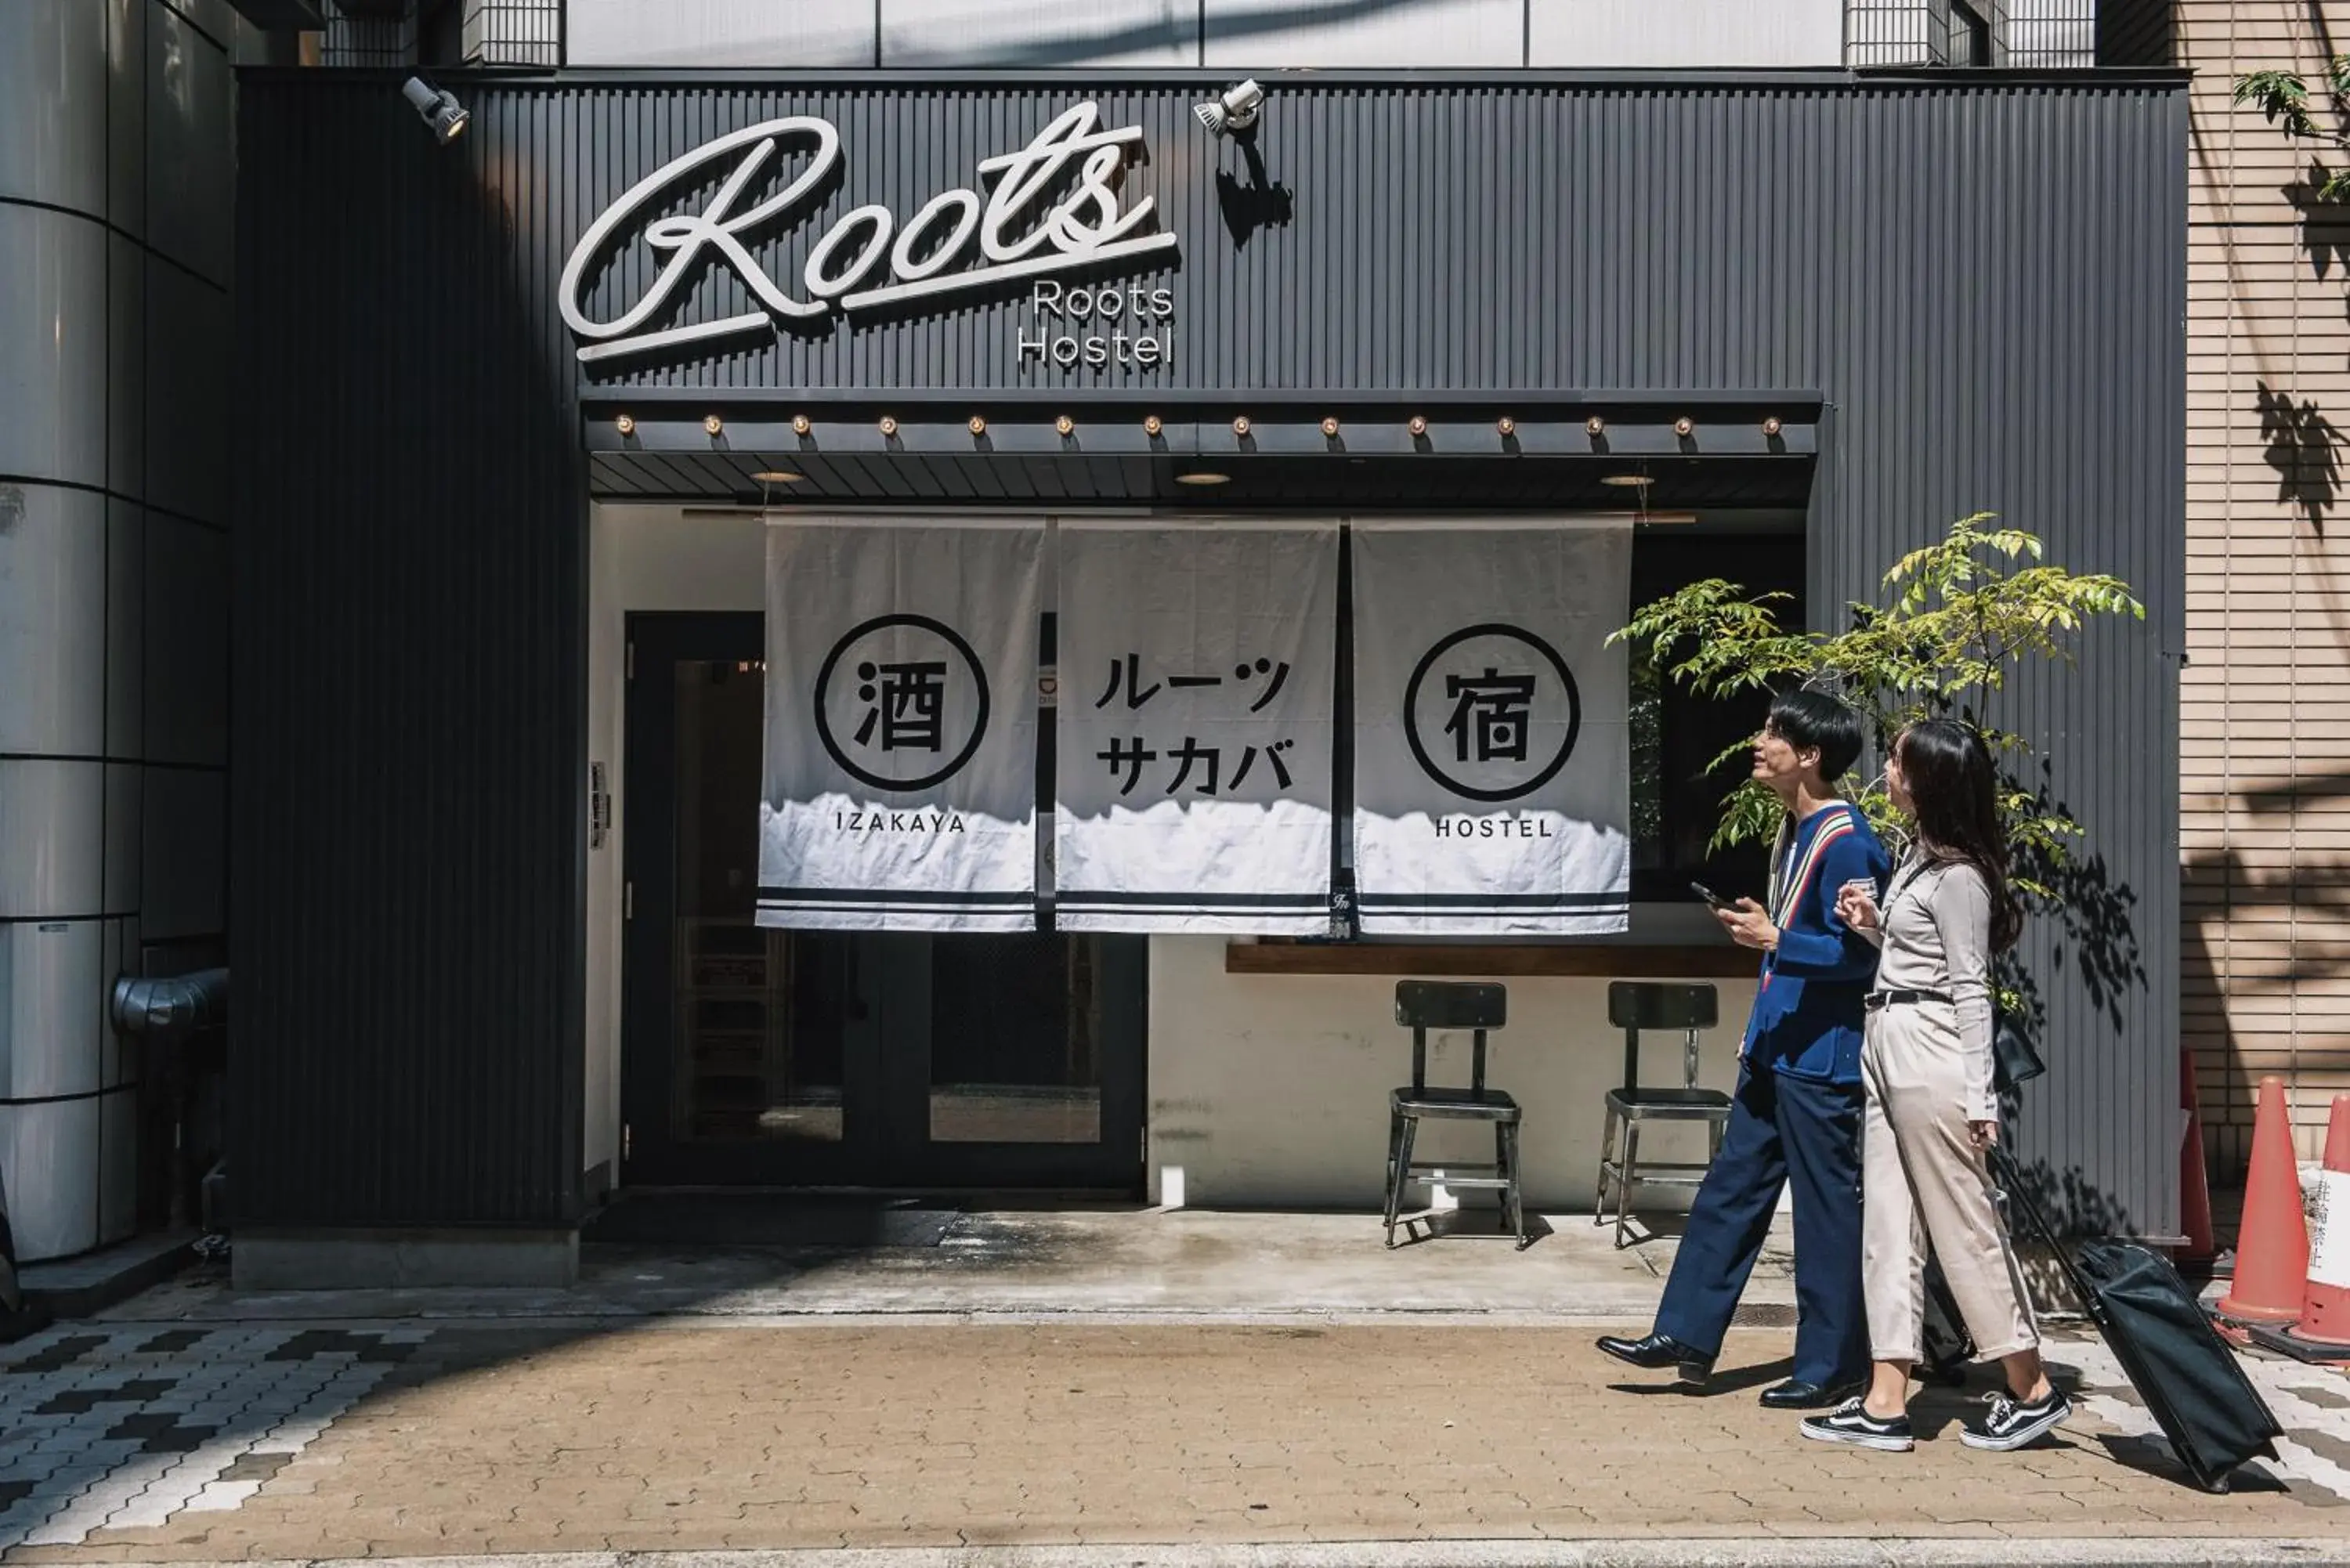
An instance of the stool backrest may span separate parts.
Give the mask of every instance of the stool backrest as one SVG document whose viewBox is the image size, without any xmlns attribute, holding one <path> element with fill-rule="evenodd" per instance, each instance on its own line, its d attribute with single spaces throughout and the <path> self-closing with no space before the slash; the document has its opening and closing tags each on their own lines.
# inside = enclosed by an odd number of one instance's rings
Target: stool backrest
<svg viewBox="0 0 2350 1568">
<path fill-rule="evenodd" d="M 1395 1014 L 1398 1023 L 1413 1031 L 1412 1086 L 1415 1092 L 1426 1089 L 1426 1034 L 1430 1029 L 1472 1031 L 1472 1095 L 1483 1095 L 1488 1031 L 1503 1026 L 1506 1016 L 1506 988 L 1495 983 L 1401 981 L 1396 987 Z"/>
<path fill-rule="evenodd" d="M 1628 1092 L 1638 1088 L 1638 1039 L 1641 1030 L 1680 1030 L 1684 1036 L 1684 1087 L 1695 1087 L 1698 1070 L 1698 1033 L 1718 1023 L 1718 994 L 1711 984 L 1611 981 L 1608 992 L 1610 1023 L 1625 1032 L 1624 1089 Z"/>
</svg>

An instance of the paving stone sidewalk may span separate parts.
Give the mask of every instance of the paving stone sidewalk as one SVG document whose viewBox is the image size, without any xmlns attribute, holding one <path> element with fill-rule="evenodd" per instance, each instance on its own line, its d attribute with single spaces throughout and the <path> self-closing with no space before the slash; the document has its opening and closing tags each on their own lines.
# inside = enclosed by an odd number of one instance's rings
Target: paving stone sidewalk
<svg viewBox="0 0 2350 1568">
<path fill-rule="evenodd" d="M 619 1322 L 584 1324 L 97 1324 L 53 1330 L 0 1354 L 0 1563 L 757 1548 L 1657 1538 L 2161 1536 L 2350 1538 L 2350 1384 L 2333 1372 L 2260 1360 L 2254 1372 L 2294 1434 L 2282 1458 L 2224 1497 L 2185 1485 L 2101 1345 L 2075 1339 L 2056 1347 L 2085 1398 L 2056 1446 L 2002 1457 L 1958 1443 L 1964 1397 L 1929 1397 L 1918 1453 L 1889 1457 L 1804 1442 L 1752 1392 L 1784 1371 L 1784 1330 L 1734 1334 L 1715 1396 L 1690 1398 L 1630 1376 L 1591 1349 L 1589 1329 L 1299 1319 L 1275 1326 L 1076 1319 L 1031 1323 Z"/>
</svg>

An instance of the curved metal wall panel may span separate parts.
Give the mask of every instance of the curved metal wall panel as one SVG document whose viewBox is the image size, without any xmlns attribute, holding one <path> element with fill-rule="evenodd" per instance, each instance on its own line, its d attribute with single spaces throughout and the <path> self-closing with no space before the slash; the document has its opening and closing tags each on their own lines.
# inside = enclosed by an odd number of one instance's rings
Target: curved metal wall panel
<svg viewBox="0 0 2350 1568">
<path fill-rule="evenodd" d="M 87 0 L 16 0 L 7 16 L 7 47 L 0 50 L 0 200 L 23 200 L 101 216 L 107 211 L 108 151 L 105 105 L 109 69 L 108 8 Z"/>
<path fill-rule="evenodd" d="M 45 921 L 93 916 L 101 912 L 105 763 L 94 761 L 0 757 L 0 919 Z"/>
<path fill-rule="evenodd" d="M 147 360 L 141 387 L 146 405 L 142 434 L 145 501 L 221 527 L 228 523 L 228 403 L 219 391 L 224 372 L 232 358 L 233 311 L 229 294 L 171 263 L 150 256 L 143 286 Z"/>
<path fill-rule="evenodd" d="M 2106 930 L 2039 933 L 2053 1072 L 2030 1096 L 2022 1138 L 2135 1231 L 2176 1225 L 2176 667 L 2182 548 L 2185 102 L 2178 80 L 1779 78 L 1670 86 L 1625 78 L 1280 82 L 1264 111 L 1262 184 L 1235 146 L 1204 136 L 1190 108 L 1218 78 L 951 81 L 568 78 L 473 86 L 473 129 L 444 151 L 387 106 L 395 79 L 265 71 L 243 78 L 242 282 L 280 315 L 250 318 L 240 345 L 234 921 L 239 957 L 239 1200 L 276 1222 L 538 1221 L 567 1211 L 578 1129 L 584 506 L 576 357 L 554 296 L 567 254 L 597 213 L 637 180 L 717 135 L 785 114 L 821 114 L 841 129 L 844 170 L 807 220 L 751 241 L 769 273 L 796 284 L 816 236 L 851 207 L 879 202 L 904 218 L 1086 96 L 1146 136 L 1121 199 L 1156 198 L 1180 259 L 1134 278 L 1173 294 L 1172 363 L 1045 372 L 1020 367 L 1026 292 L 949 296 L 887 322 L 827 323 L 593 368 L 593 387 L 767 390 L 808 406 L 858 389 L 1050 389 L 1082 415 L 1089 389 L 1152 388 L 1208 398 L 1264 389 L 1784 391 L 1824 395 L 1830 442 L 1810 520 L 1814 604 L 1866 593 L 1887 561 L 1979 507 L 2042 533 L 2065 565 L 2121 572 L 2147 597 L 2152 622 L 2095 639 L 2084 679 L 2034 676 L 2018 694 L 2017 723 L 2058 746 L 2052 784 L 2090 822 Z M 639 297 L 655 262 L 638 245 L 591 284 L 588 307 L 604 319 Z M 739 278 L 698 273 L 682 320 L 755 308 Z M 380 1007 L 348 1007 L 351 973 L 400 975 Z"/>
<path fill-rule="evenodd" d="M 117 1096 L 0 1106 L 0 1185 L 6 1189 L 13 1241 L 20 1260 L 36 1261 L 79 1253 L 99 1243 L 99 1183 L 93 1178 L 100 1167 L 103 1106 Z"/>
<path fill-rule="evenodd" d="M 147 12 L 155 0 L 105 0 L 109 70 L 106 134 L 109 165 L 109 214 L 115 227 L 135 237 L 143 234 L 146 183 Z"/>
<path fill-rule="evenodd" d="M 47 485 L 0 483 L 0 753 L 94 755 L 103 751 L 107 659 L 107 501 L 99 494 Z"/>
<path fill-rule="evenodd" d="M 106 231 L 99 221 L 43 208 L 0 202 L 0 474 L 102 487 L 107 480 L 108 287 Z"/>
<path fill-rule="evenodd" d="M 102 1012 L 92 1001 L 106 994 L 108 976 L 103 972 L 105 922 L 92 919 L 66 922 L 13 922 L 0 925 L 0 1101 L 55 1099 L 96 1094 L 102 1086 Z"/>
<path fill-rule="evenodd" d="M 147 67 L 150 84 L 144 117 L 150 169 L 172 171 L 172 177 L 149 181 L 146 191 L 146 242 L 158 252 L 216 286 L 225 286 L 231 278 L 234 225 L 234 164 L 225 158 L 186 157 L 183 149 L 228 147 L 232 136 L 233 68 L 223 47 L 167 5 L 148 7 Z"/>
</svg>

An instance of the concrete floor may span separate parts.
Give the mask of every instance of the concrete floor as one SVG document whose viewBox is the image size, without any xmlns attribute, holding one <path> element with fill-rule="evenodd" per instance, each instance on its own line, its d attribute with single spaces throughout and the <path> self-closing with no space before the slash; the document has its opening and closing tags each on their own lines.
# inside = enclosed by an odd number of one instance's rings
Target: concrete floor
<svg viewBox="0 0 2350 1568">
<path fill-rule="evenodd" d="M 1491 1233 L 1491 1212 L 1451 1217 L 1452 1232 L 1387 1251 L 1376 1216 L 1087 1208 L 973 1210 L 872 1205 L 773 1234 L 806 1237 L 799 1243 L 679 1245 L 653 1240 L 583 1243 L 581 1280 L 569 1290 L 430 1289 L 234 1293 L 222 1268 L 200 1268 L 106 1314 L 116 1321 L 388 1320 L 408 1318 L 879 1315 L 1098 1314 L 1223 1318 L 1403 1314 L 1472 1316 L 1484 1321 L 1643 1323 L 1653 1310 L 1675 1247 L 1669 1236 L 1617 1251 L 1586 1215 L 1528 1216 L 1534 1243 L 1523 1252 Z M 1742 1320 L 1759 1327 L 1792 1324 L 1792 1267 L 1783 1220 L 1751 1282 Z"/>
</svg>

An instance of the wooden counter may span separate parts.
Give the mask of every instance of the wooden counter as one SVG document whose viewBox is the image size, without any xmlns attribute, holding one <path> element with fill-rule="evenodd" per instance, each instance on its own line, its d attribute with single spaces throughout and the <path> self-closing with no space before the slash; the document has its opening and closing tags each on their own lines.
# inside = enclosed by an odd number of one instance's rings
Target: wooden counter
<svg viewBox="0 0 2350 1568">
<path fill-rule="evenodd" d="M 1638 980 L 1659 979 L 1752 979 L 1758 973 L 1758 954 L 1734 945 L 1499 944 L 1486 945 L 1367 943 L 1232 942 L 1225 948 L 1225 971 L 1231 974 L 1286 975 L 1563 977 Z"/>
</svg>

